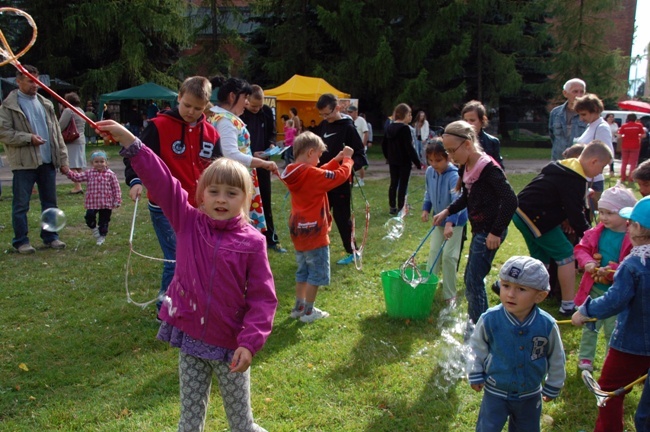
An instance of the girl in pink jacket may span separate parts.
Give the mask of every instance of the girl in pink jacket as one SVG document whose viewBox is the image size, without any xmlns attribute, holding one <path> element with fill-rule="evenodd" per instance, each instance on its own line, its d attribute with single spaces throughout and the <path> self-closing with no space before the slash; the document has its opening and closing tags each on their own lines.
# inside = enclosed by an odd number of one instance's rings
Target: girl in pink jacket
<svg viewBox="0 0 650 432">
<path fill-rule="evenodd" d="M 162 160 L 118 123 L 110 120 L 98 123 L 99 130 L 105 137 L 109 134 L 124 147 L 119 154 L 128 158 L 148 191 L 149 197 L 161 207 L 176 233 L 177 247 L 175 274 L 164 297 L 159 316 L 163 320 L 157 338 L 180 348 L 179 361 L 181 412 L 178 430 L 203 431 L 213 373 L 217 377 L 230 430 L 260 432 L 266 431 L 254 422 L 250 402 L 250 365 L 254 354 L 262 348 L 271 331 L 277 304 L 273 278 L 268 261 L 265 237 L 250 224 L 247 216 L 253 191 L 251 176 L 241 163 L 225 158 L 216 159 L 202 174 L 198 182 L 196 196 L 197 209 L 188 203 L 187 193 Z"/>
<path fill-rule="evenodd" d="M 580 242 L 574 249 L 575 258 L 584 272 L 575 301 L 576 306 L 582 305 L 588 296 L 595 298 L 602 296 L 612 284 L 614 272 L 626 256 L 630 253 L 632 246 L 627 230 L 627 220 L 619 216 L 619 210 L 625 207 L 633 207 L 637 200 L 630 190 L 617 184 L 613 187 L 604 191 L 598 203 L 599 217 L 600 221 L 597 226 L 586 231 Z M 579 355 L 578 369 L 592 371 L 597 342 L 598 332 L 603 327 L 606 342 L 606 349 L 609 349 L 609 341 L 615 327 L 616 315 L 607 319 L 597 321 L 595 325 L 596 332 L 583 326 Z"/>
</svg>

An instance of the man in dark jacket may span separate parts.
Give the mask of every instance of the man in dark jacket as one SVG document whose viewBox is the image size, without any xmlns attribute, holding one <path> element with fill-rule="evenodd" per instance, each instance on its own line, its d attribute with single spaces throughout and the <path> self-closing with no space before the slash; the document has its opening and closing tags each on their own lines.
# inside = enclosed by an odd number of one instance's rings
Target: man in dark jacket
<svg viewBox="0 0 650 432">
<path fill-rule="evenodd" d="M 357 171 L 368 164 L 364 151 L 363 144 L 351 118 L 341 116 L 338 97 L 330 93 L 322 94 L 315 106 L 323 120 L 314 132 L 323 139 L 329 150 L 321 156 L 319 166 L 328 162 L 341 152 L 346 145 L 354 149 L 352 158 L 354 162 L 353 169 Z M 354 257 L 351 242 L 351 181 L 329 191 L 328 198 L 333 217 L 338 229 L 345 249 L 348 255 L 337 262 L 337 264 L 346 265 L 354 262 Z"/>
<path fill-rule="evenodd" d="M 257 85 L 252 85 L 253 91 L 249 98 L 249 102 L 240 118 L 245 123 L 250 135 L 251 145 L 250 149 L 255 157 L 259 157 L 264 159 L 268 159 L 266 155 L 261 154 L 271 146 L 275 146 L 276 138 L 276 130 L 274 117 L 271 108 L 264 104 L 264 96 L 263 89 Z M 258 169 L 257 174 L 260 192 L 267 229 L 264 233 L 267 243 L 267 248 L 280 253 L 285 253 L 288 251 L 280 245 L 279 239 L 276 232 L 275 233 L 271 204 L 271 174 L 269 170 Z"/>
</svg>

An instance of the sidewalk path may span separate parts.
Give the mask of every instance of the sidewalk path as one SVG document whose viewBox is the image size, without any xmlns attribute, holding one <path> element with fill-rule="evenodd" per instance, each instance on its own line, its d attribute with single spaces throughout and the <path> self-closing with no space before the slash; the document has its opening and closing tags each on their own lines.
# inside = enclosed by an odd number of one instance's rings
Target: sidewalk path
<svg viewBox="0 0 650 432">
<path fill-rule="evenodd" d="M 538 173 L 550 161 L 541 159 L 520 159 L 516 160 L 505 160 L 507 174 Z M 380 179 L 389 178 L 389 166 L 382 160 L 371 160 L 365 176 L 366 179 Z M 3 164 L 0 168 L 0 179 L 5 187 L 10 187 L 12 177 L 12 173 L 8 164 L 5 156 L 1 156 Z M 121 158 L 114 157 L 109 160 L 109 164 L 122 184 L 124 180 L 124 169 Z M 72 184 L 64 175 L 57 174 L 57 184 Z M 425 170 L 419 170 L 415 169 L 411 172 L 413 176 L 424 176 Z M 616 172 L 620 171 L 620 161 L 616 159 L 615 164 Z M 282 160 L 278 162 L 282 165 Z"/>
</svg>

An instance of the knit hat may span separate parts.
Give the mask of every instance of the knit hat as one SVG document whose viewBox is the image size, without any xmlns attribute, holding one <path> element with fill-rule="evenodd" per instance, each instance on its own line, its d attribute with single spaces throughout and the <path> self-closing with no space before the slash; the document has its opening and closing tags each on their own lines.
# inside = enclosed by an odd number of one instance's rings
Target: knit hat
<svg viewBox="0 0 650 432">
<path fill-rule="evenodd" d="M 500 271 L 499 275 L 502 280 L 517 284 L 529 288 L 542 291 L 550 291 L 548 271 L 542 262 L 534 258 L 526 256 L 513 256 L 505 262 Z"/>
<path fill-rule="evenodd" d="M 634 207 L 637 201 L 636 198 L 630 190 L 621 185 L 618 184 L 613 187 L 608 189 L 603 192 L 598 202 L 599 208 L 603 208 L 614 212 L 618 212 L 623 208 L 630 207 Z"/>
<path fill-rule="evenodd" d="M 624 218 L 629 219 L 633 221 L 638 223 L 645 228 L 650 229 L 650 196 L 648 196 L 643 198 L 636 203 L 633 208 L 629 207 L 624 208 L 619 211 L 619 215 Z"/>
</svg>

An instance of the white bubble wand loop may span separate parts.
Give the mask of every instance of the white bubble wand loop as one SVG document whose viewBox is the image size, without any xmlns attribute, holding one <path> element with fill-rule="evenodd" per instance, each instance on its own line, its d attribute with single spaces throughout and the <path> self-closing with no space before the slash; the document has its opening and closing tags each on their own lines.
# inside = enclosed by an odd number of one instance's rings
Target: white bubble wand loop
<svg viewBox="0 0 650 432">
<path fill-rule="evenodd" d="M 630 390 L 634 385 L 639 384 L 647 379 L 648 374 L 643 375 L 631 383 L 613 391 L 606 391 L 602 390 L 596 380 L 594 379 L 589 371 L 585 370 L 581 373 L 583 381 L 589 390 L 591 392 L 596 396 L 597 402 L 597 406 L 601 407 L 605 406 L 607 401 L 613 397 L 619 396 Z"/>
<path fill-rule="evenodd" d="M 415 289 L 420 283 L 424 282 L 429 279 L 423 277 L 421 271 L 418 267 L 415 260 L 415 256 L 432 233 L 436 227 L 432 226 L 431 228 L 423 239 L 420 244 L 407 260 L 400 266 L 400 273 L 403 280 L 408 283 Z M 411 269 L 411 275 L 408 274 L 407 269 Z"/>
<path fill-rule="evenodd" d="M 135 225 L 139 200 L 138 196 L 135 201 L 129 240 L 129 254 L 127 258 L 125 277 L 125 286 L 127 299 L 127 303 L 131 303 L 144 309 L 149 305 L 158 301 L 162 300 L 162 296 L 158 296 L 152 300 L 142 303 L 134 301 L 130 293 L 128 284 L 131 256 L 134 254 L 139 256 L 145 258 L 157 261 L 168 262 L 175 262 L 175 260 L 171 260 L 152 257 L 142 254 L 134 250 L 133 245 L 133 240 L 135 229 Z"/>
</svg>

